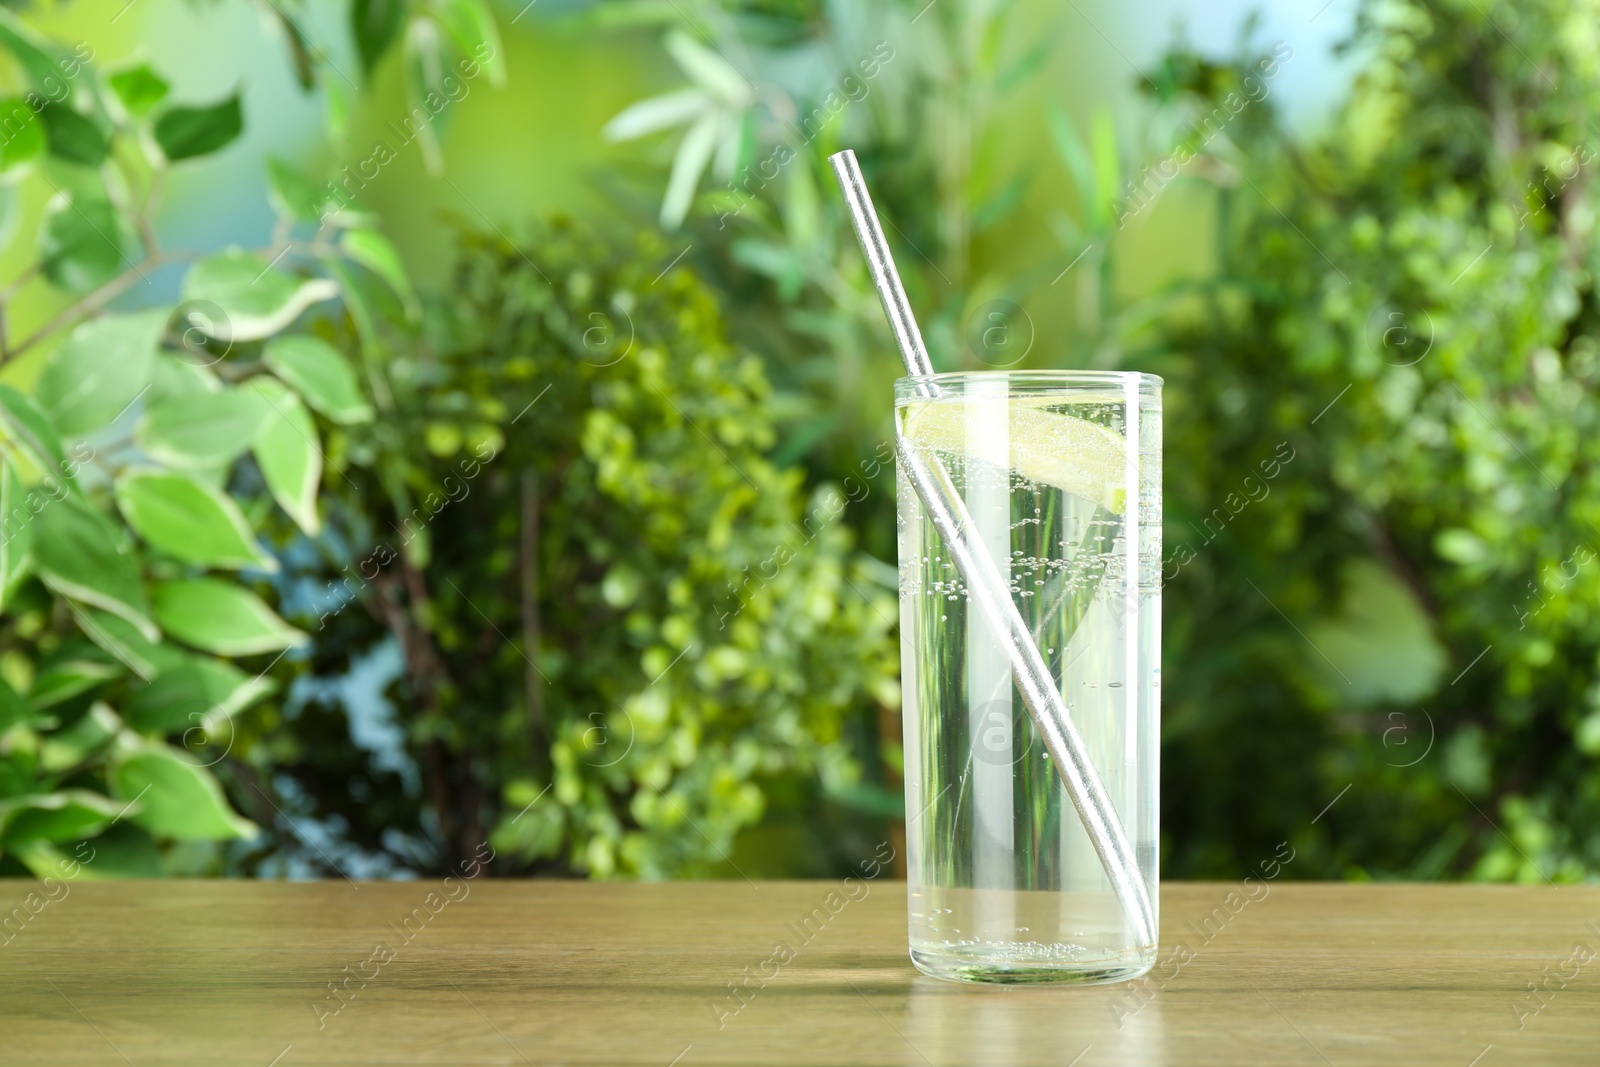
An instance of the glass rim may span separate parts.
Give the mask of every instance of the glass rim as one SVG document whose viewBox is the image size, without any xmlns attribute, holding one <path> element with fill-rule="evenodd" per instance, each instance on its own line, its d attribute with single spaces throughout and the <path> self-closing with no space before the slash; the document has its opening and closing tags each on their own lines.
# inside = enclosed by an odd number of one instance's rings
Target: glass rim
<svg viewBox="0 0 1600 1067">
<path fill-rule="evenodd" d="M 1082 385 L 1103 387 L 1108 385 L 1123 386 L 1136 382 L 1141 390 L 1149 388 L 1160 389 L 1164 384 L 1164 379 L 1156 374 L 1140 371 L 1025 369 L 1021 370 L 988 369 L 984 370 L 942 372 L 926 375 L 910 375 L 897 378 L 895 382 L 896 390 L 924 385 L 955 385 L 969 382 L 1002 381 L 1013 383 L 1064 386 Z"/>
</svg>

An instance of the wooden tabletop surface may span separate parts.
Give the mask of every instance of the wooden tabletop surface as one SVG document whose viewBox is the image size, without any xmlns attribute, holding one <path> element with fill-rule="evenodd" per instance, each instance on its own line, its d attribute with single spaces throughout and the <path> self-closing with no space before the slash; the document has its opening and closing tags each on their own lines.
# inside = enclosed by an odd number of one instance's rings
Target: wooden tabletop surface
<svg viewBox="0 0 1600 1067">
<path fill-rule="evenodd" d="M 745 883 L 606 884 L 448 880 L 444 882 L 352 883 L 191 882 L 0 884 L 0 1061 L 8 1065 L 228 1064 L 280 1067 L 324 1064 L 633 1064 L 660 1067 L 712 1064 L 1042 1064 L 1083 1067 L 1105 1064 L 1436 1064 L 1451 1067 L 1600 1062 L 1600 888 L 1278 884 L 1249 901 L 1228 884 L 1169 883 L 1162 888 L 1162 959 L 1146 983 L 1091 987 L 972 987 L 920 976 L 907 961 L 903 883 Z M 789 927 L 832 894 L 838 912 L 806 943 Z M 794 949 L 788 964 L 771 964 L 778 941 Z"/>
</svg>

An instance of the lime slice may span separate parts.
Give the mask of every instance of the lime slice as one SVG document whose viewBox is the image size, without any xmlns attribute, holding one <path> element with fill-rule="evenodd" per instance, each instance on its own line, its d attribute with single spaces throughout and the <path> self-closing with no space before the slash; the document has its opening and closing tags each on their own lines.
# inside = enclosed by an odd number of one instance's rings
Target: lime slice
<svg viewBox="0 0 1600 1067">
<path fill-rule="evenodd" d="M 1054 486 L 1120 515 L 1127 505 L 1127 445 L 1123 436 L 1093 422 L 1037 407 L 1017 398 L 955 397 L 913 401 L 902 408 L 903 434 L 911 444 L 974 458 L 1012 471 L 1029 480 Z"/>
</svg>

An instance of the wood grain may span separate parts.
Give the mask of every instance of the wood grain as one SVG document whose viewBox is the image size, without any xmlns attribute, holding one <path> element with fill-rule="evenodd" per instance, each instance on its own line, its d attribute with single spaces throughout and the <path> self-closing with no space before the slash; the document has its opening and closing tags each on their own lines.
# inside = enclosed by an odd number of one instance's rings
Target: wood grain
<svg viewBox="0 0 1600 1067">
<path fill-rule="evenodd" d="M 17 904 L 27 919 L 0 929 L 0 1062 L 31 1065 L 598 1064 L 692 1067 L 701 1064 L 1076 1064 L 1416 1064 L 1449 1067 L 1600 1063 L 1600 957 L 1600 905 L 1600 888 L 1280 884 L 1234 913 L 1226 908 L 1230 884 L 1167 884 L 1162 891 L 1162 960 L 1147 983 L 1085 988 L 968 987 L 919 976 L 906 961 L 904 884 L 869 882 L 806 944 L 788 927 L 840 886 L 837 882 L 640 884 L 455 881 L 405 883 L 146 882 L 64 884 L 32 915 L 26 904 L 37 883 L 0 881 L 0 920 Z M 763 965 L 781 940 L 796 953 L 781 969 Z M 729 993 L 751 969 L 742 1001 Z"/>
</svg>

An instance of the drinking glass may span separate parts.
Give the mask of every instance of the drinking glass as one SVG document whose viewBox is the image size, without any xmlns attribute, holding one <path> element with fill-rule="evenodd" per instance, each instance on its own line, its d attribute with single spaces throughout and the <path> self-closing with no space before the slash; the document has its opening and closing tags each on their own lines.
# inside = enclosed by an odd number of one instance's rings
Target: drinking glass
<svg viewBox="0 0 1600 1067">
<path fill-rule="evenodd" d="M 1161 378 L 1143 373 L 990 371 L 901 378 L 896 384 L 896 417 L 904 448 L 945 470 L 1038 646 L 1134 853 L 1152 908 L 1157 896 L 1161 562 Z M 928 975 L 973 981 L 1112 981 L 1141 975 L 1153 965 L 1157 945 L 1140 941 L 1014 684 L 1003 639 L 982 617 L 901 463 L 897 474 L 910 949 L 913 963 Z"/>
</svg>

